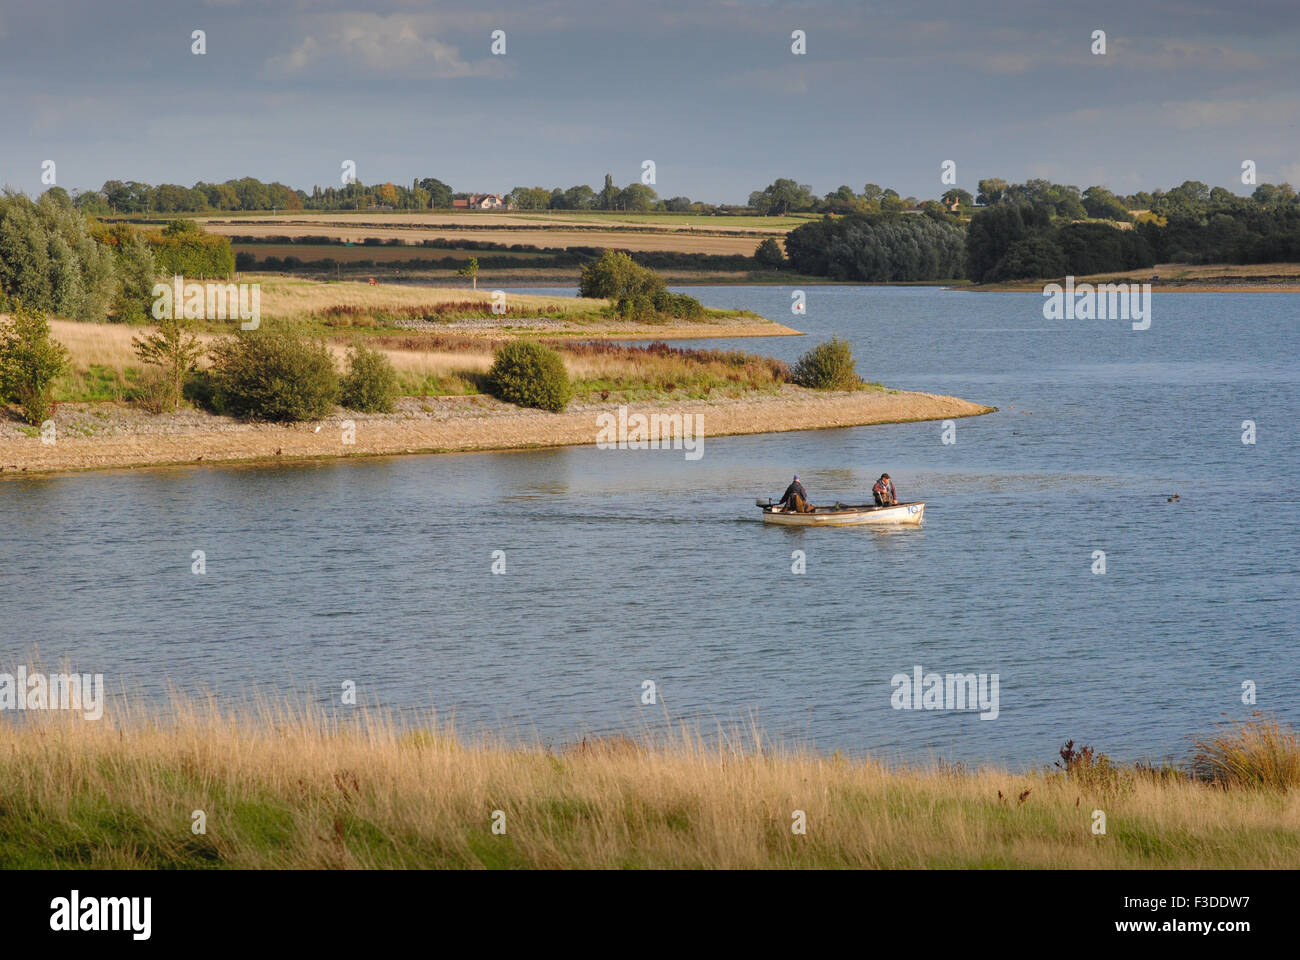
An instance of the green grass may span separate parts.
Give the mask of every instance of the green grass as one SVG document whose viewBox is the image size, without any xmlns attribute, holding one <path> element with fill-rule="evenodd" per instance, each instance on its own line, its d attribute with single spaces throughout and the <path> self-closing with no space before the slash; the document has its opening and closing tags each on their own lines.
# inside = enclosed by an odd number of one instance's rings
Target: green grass
<svg viewBox="0 0 1300 960">
<path fill-rule="evenodd" d="M 130 398 L 140 373 L 139 367 L 128 367 L 124 370 L 98 365 L 90 365 L 87 369 L 69 372 L 58 379 L 55 385 L 55 401 L 60 402 L 119 402 Z"/>
</svg>

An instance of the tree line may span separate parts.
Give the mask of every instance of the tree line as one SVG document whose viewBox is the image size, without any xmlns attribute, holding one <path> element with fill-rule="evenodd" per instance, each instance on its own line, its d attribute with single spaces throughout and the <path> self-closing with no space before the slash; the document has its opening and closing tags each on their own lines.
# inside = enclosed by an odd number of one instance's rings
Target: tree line
<svg viewBox="0 0 1300 960">
<path fill-rule="evenodd" d="M 147 320 L 152 302 L 152 286 L 159 277 L 179 275 L 197 278 L 225 278 L 234 271 L 234 256 L 228 238 L 207 234 L 189 221 L 177 220 L 162 230 L 138 231 L 125 224 L 104 224 L 76 209 L 66 192 L 55 186 L 33 201 L 24 194 L 7 191 L 0 193 L 0 312 L 21 301 L 30 309 L 85 321 L 115 320 L 131 322 Z"/>
</svg>

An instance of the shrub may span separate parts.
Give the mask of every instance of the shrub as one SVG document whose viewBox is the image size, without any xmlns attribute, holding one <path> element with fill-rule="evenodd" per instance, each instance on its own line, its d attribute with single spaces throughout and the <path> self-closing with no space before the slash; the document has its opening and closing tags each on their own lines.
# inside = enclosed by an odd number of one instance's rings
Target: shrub
<svg viewBox="0 0 1300 960">
<path fill-rule="evenodd" d="M 134 387 L 132 399 L 143 409 L 153 415 L 176 409 L 176 403 L 173 382 L 165 370 L 158 367 L 149 366 L 142 371 Z"/>
<path fill-rule="evenodd" d="M 212 351 L 213 407 L 219 411 L 241 417 L 281 422 L 320 419 L 332 411 L 339 397 L 339 380 L 330 351 L 324 342 L 301 337 L 290 331 L 263 327 L 255 331 L 238 331 L 234 336 L 218 342 Z"/>
<path fill-rule="evenodd" d="M 579 296 L 589 298 L 608 298 L 616 301 L 641 295 L 652 296 L 663 289 L 665 283 L 655 272 L 638 264 L 626 253 L 606 249 L 599 259 L 583 268 L 579 286 Z"/>
<path fill-rule="evenodd" d="M 399 386 L 397 373 L 390 359 L 383 353 L 359 345 L 352 348 L 349 354 L 349 373 L 342 378 L 340 403 L 347 408 L 362 412 L 392 412 L 399 392 Z"/>
<path fill-rule="evenodd" d="M 572 386 L 560 355 L 553 349 L 535 341 L 519 340 L 504 345 L 497 353 L 486 382 L 489 392 L 501 400 L 519 405 L 557 412 L 564 409 L 572 395 Z"/>
<path fill-rule="evenodd" d="M 195 369 L 207 350 L 196 335 L 186 329 L 184 320 L 176 318 L 160 320 L 157 332 L 148 336 L 132 338 L 134 353 L 145 363 L 156 364 L 163 372 L 170 384 L 164 403 L 168 409 L 176 409 L 182 400 L 185 379 Z"/>
<path fill-rule="evenodd" d="M 44 312 L 26 307 L 16 300 L 11 318 L 0 329 L 0 399 L 14 399 L 20 404 L 25 420 L 31 425 L 39 425 L 51 417 L 54 407 L 54 383 L 68 368 L 68 356 L 65 347 L 51 338 L 48 319 Z"/>
<path fill-rule="evenodd" d="M 851 343 L 833 336 L 830 341 L 822 342 L 803 355 L 796 364 L 793 373 L 794 382 L 808 388 L 823 390 L 855 390 L 862 384 L 856 372 Z"/>
<path fill-rule="evenodd" d="M 635 322 L 653 322 L 659 318 L 653 297 L 642 294 L 620 298 L 615 307 L 615 311 L 620 318 Z"/>
<path fill-rule="evenodd" d="M 150 233 L 147 238 L 152 248 L 156 267 L 160 273 L 169 276 L 181 275 L 190 278 L 228 278 L 235 269 L 235 257 L 228 237 L 204 233 L 191 221 L 174 221 L 162 231 Z"/>
<path fill-rule="evenodd" d="M 703 318 L 705 311 L 703 305 L 696 299 L 688 295 L 671 293 L 666 290 L 662 290 L 655 293 L 652 299 L 654 310 L 665 317 L 694 320 Z"/>
</svg>

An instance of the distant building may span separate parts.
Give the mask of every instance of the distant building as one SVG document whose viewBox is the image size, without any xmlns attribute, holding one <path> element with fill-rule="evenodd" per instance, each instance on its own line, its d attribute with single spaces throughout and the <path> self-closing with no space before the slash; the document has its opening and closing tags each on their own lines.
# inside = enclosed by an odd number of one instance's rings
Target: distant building
<svg viewBox="0 0 1300 960">
<path fill-rule="evenodd" d="M 453 208 L 464 209 L 503 209 L 506 205 L 501 194 L 472 194 L 466 199 L 453 199 Z"/>
<path fill-rule="evenodd" d="M 960 212 L 960 203 L 957 197 L 953 195 L 947 195 L 943 197 L 941 202 L 947 212 L 955 214 Z"/>
</svg>

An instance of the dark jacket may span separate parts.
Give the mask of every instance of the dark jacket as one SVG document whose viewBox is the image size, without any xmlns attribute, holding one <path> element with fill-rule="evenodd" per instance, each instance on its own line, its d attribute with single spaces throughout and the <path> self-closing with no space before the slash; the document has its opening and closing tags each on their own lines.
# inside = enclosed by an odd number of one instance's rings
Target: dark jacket
<svg viewBox="0 0 1300 960">
<path fill-rule="evenodd" d="M 897 498 L 895 489 L 892 480 L 881 478 L 873 487 L 873 493 L 878 503 L 884 503 L 897 502 Z"/>
<path fill-rule="evenodd" d="M 785 506 L 791 503 L 795 494 L 807 501 L 807 494 L 802 484 L 797 481 L 793 481 L 786 490 L 778 505 Z"/>
</svg>

